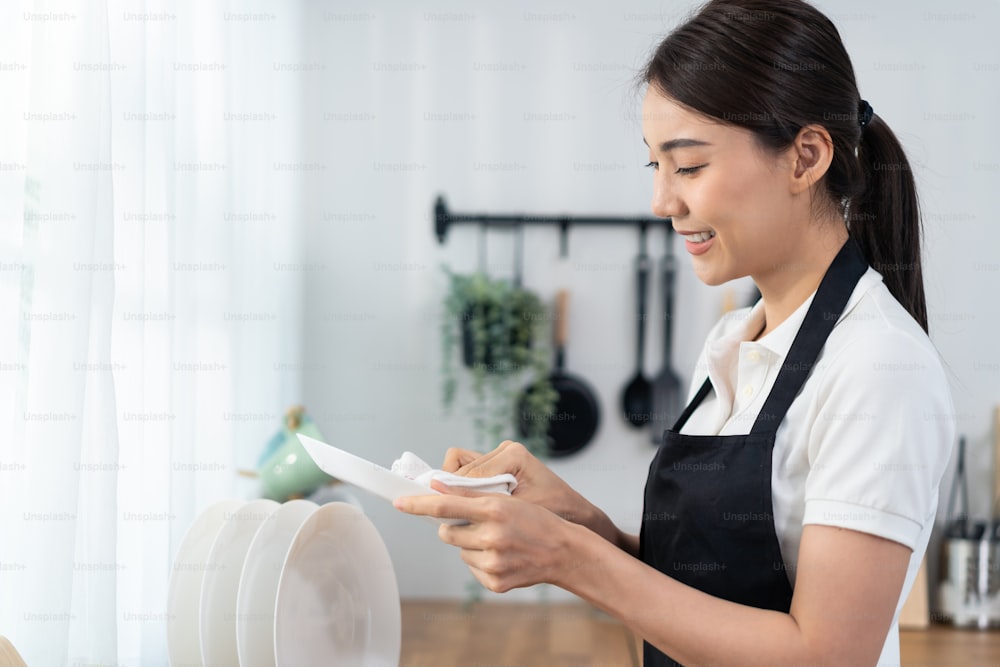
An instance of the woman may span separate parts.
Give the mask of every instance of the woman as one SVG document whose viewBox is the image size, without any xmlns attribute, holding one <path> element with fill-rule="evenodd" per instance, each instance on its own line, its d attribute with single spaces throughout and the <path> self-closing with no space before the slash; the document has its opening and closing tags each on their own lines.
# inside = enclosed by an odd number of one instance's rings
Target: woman
<svg viewBox="0 0 1000 667">
<path fill-rule="evenodd" d="M 664 40 L 644 71 L 643 133 L 654 172 L 653 210 L 683 235 L 698 278 L 713 286 L 749 274 L 763 294 L 756 306 L 725 317 L 710 333 L 695 374 L 691 401 L 650 466 L 641 535 L 627 535 L 516 443 L 506 442 L 488 455 L 451 449 L 443 468 L 476 477 L 513 472 L 520 482 L 510 499 L 438 487 L 445 495 L 401 499 L 396 506 L 410 513 L 469 519 L 467 526 L 441 526 L 440 538 L 456 546 L 478 580 L 496 592 L 546 581 L 565 588 L 620 618 L 645 640 L 645 664 L 900 664 L 896 616 L 924 555 L 936 511 L 938 488 L 954 436 L 951 403 L 940 361 L 929 339 L 920 265 L 919 218 L 914 183 L 905 155 L 891 130 L 860 97 L 850 62 L 835 26 L 816 9 L 798 0 L 713 1 Z"/>
</svg>

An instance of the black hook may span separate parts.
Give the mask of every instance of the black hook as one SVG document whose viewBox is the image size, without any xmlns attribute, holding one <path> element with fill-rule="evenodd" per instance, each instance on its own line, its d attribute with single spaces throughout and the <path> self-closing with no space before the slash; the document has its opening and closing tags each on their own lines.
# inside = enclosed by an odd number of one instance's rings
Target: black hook
<svg viewBox="0 0 1000 667">
<path fill-rule="evenodd" d="M 568 239 L 569 223 L 567 219 L 562 219 L 559 224 L 560 224 L 560 257 L 565 259 L 568 255 Z"/>
<path fill-rule="evenodd" d="M 438 239 L 439 243 L 443 243 L 445 240 L 449 223 L 449 216 L 443 196 L 439 195 L 436 200 L 434 208 L 435 224 L 435 232 Z"/>
</svg>

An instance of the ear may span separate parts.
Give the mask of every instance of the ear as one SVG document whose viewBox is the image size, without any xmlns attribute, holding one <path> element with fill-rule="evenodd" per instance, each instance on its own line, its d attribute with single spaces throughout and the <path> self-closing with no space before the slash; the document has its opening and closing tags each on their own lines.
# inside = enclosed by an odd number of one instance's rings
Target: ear
<svg viewBox="0 0 1000 667">
<path fill-rule="evenodd" d="M 808 190 L 823 178 L 832 163 L 834 147 L 831 137 L 826 128 L 820 125 L 813 124 L 801 128 L 791 147 L 794 168 L 790 176 L 790 186 L 792 194 L 800 194 Z"/>
</svg>

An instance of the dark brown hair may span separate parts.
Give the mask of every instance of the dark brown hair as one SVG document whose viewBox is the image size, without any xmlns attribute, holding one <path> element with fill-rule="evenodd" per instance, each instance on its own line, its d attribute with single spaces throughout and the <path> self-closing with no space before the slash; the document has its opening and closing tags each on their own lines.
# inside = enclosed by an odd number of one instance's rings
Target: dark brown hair
<svg viewBox="0 0 1000 667">
<path fill-rule="evenodd" d="M 835 156 L 822 182 L 831 202 L 846 210 L 849 232 L 871 265 L 882 274 L 888 289 L 926 331 L 928 327 L 920 258 L 920 216 L 913 174 L 901 145 L 887 124 L 875 114 L 864 129 L 858 119 L 861 101 L 852 64 L 835 26 L 824 14 L 803 0 L 712 0 L 664 39 L 643 71 L 643 81 L 696 112 L 751 131 L 763 147 L 779 151 L 791 145 L 801 128 L 814 123 L 826 128 L 832 139 Z"/>
</svg>

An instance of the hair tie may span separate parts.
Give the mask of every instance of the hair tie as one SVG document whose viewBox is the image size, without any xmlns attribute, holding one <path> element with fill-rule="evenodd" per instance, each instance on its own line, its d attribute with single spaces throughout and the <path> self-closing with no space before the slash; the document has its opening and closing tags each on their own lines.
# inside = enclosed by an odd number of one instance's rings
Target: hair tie
<svg viewBox="0 0 1000 667">
<path fill-rule="evenodd" d="M 858 114 L 859 123 L 862 133 L 870 122 L 874 114 L 873 109 L 867 100 L 862 99 L 859 101 Z"/>
</svg>

